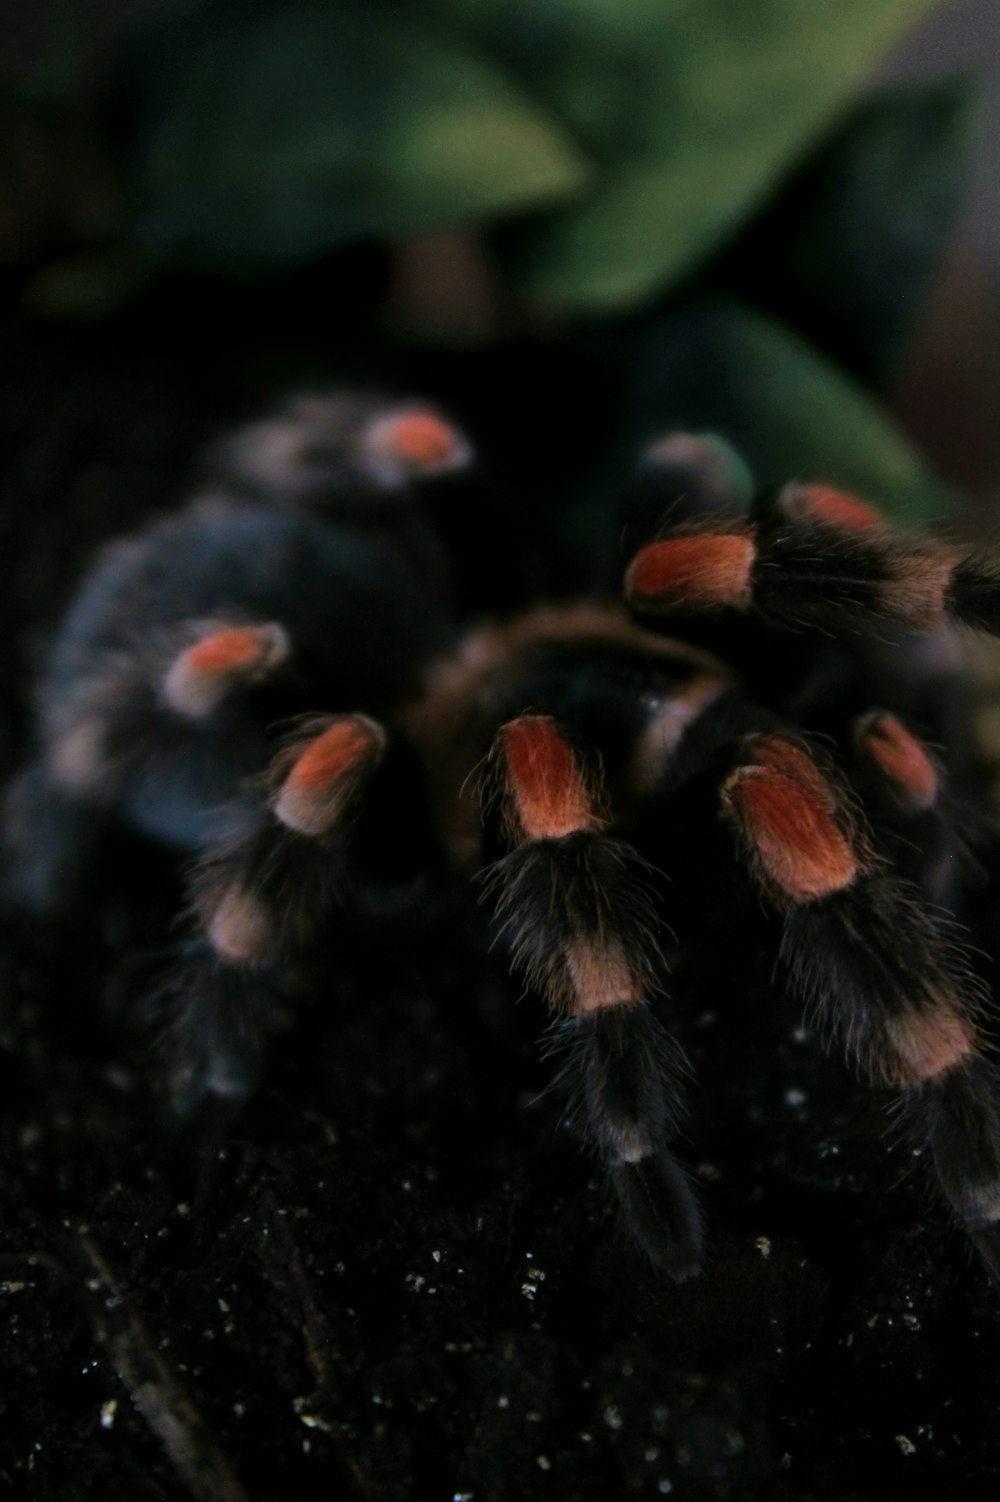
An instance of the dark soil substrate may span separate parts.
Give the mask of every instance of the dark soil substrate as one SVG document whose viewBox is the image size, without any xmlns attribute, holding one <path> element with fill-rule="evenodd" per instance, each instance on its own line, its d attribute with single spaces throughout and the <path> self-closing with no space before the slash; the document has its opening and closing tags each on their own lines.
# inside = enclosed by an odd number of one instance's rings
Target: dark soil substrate
<svg viewBox="0 0 1000 1502">
<path fill-rule="evenodd" d="M 10 921 L 3 932 L 2 1055 L 0 1476 L 12 1497 L 157 1499 L 477 1499 L 656 1497 L 881 1500 L 993 1495 L 999 1475 L 1000 1350 L 996 1293 L 932 1192 L 929 1168 L 886 1134 L 885 1101 L 864 1091 L 761 983 L 749 994 L 717 975 L 681 983 L 683 1040 L 697 1072 L 682 1151 L 700 1183 L 710 1243 L 704 1276 L 680 1288 L 655 1276 L 623 1240 L 592 1167 L 563 1128 L 535 1042 L 542 1020 L 533 1004 L 519 1006 L 488 955 L 474 897 L 460 897 L 388 944 L 355 932 L 312 1002 L 275 1041 L 264 1087 L 241 1117 L 168 1129 L 142 1030 L 136 1027 L 167 936 L 176 878 L 159 853 L 125 840 L 94 878 L 93 906 L 58 931 Z M 176 495 L 193 447 L 282 373 L 246 373 L 252 330 L 189 318 L 180 332 L 153 324 L 75 335 L 18 324 L 7 341 L 0 427 L 5 432 L 3 750 L 8 766 L 21 754 L 31 668 L 90 548 Z"/>
</svg>

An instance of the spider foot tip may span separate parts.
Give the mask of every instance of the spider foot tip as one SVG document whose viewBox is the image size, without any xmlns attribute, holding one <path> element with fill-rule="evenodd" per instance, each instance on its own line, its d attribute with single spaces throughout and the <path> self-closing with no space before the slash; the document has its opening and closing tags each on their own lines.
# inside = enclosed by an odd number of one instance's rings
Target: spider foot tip
<svg viewBox="0 0 1000 1502">
<path fill-rule="evenodd" d="M 702 1220 L 696 1197 L 685 1174 L 669 1152 L 662 1150 L 633 1163 L 620 1163 L 613 1168 L 612 1177 L 626 1224 L 633 1237 L 652 1263 L 680 1284 L 701 1272 L 703 1253 L 703 1235 Z"/>
</svg>

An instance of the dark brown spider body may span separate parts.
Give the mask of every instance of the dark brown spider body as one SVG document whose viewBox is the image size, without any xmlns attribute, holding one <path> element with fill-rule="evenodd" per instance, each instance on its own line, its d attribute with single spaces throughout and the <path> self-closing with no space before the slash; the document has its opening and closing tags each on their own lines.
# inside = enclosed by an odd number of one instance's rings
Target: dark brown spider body
<svg viewBox="0 0 1000 1502">
<path fill-rule="evenodd" d="M 470 490 L 447 497 L 448 478 L 468 477 L 471 446 L 433 409 L 344 395 L 299 399 L 216 450 L 213 486 L 181 513 L 107 552 L 69 613 L 40 692 L 38 759 L 11 790 L 7 826 L 24 898 L 44 909 L 76 901 L 90 852 L 108 821 L 121 820 L 191 854 L 189 933 L 170 981 L 178 1019 L 174 1085 L 179 1102 L 247 1094 L 256 1080 L 262 1036 L 276 996 L 363 889 L 481 871 L 514 969 L 549 1005 L 571 1121 L 602 1160 L 631 1232 L 653 1261 L 681 1279 L 701 1264 L 700 1214 L 686 1175 L 673 1156 L 685 1063 L 669 1032 L 671 964 L 691 979 L 703 954 L 735 944 L 768 914 L 785 983 L 826 1037 L 837 1041 L 874 1082 L 896 1091 L 918 1141 L 930 1147 L 946 1197 L 995 1270 L 1000 1188 L 997 1076 L 981 1045 L 982 989 L 941 906 L 960 911 L 965 871 L 947 781 L 963 778 L 962 744 L 948 741 L 958 710 L 951 618 L 994 630 L 1000 591 L 988 570 L 933 543 L 897 538 L 865 503 L 823 486 L 795 486 L 740 510 L 745 478 L 723 446 L 680 435 L 650 448 L 620 514 L 630 551 L 627 603 L 551 604 L 484 626 L 456 611 L 489 542 L 469 529 Z"/>
</svg>

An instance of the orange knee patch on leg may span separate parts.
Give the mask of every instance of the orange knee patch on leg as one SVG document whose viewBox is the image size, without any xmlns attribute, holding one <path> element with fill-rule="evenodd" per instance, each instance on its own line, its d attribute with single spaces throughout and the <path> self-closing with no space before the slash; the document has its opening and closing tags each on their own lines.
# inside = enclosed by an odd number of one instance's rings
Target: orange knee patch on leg
<svg viewBox="0 0 1000 1502">
<path fill-rule="evenodd" d="M 850 493 L 822 484 L 804 484 L 786 487 L 781 496 L 781 506 L 784 513 L 794 520 L 808 521 L 813 520 L 844 531 L 865 532 L 880 528 L 884 525 L 879 513 L 866 502 Z"/>
<path fill-rule="evenodd" d="M 365 447 L 370 457 L 401 464 L 415 473 L 430 473 L 454 469 L 468 462 L 471 454 L 468 444 L 459 432 L 442 418 L 431 412 L 415 409 L 387 415 L 371 424 L 365 436 Z"/>
<path fill-rule="evenodd" d="M 654 543 L 640 552 L 629 567 L 625 583 L 626 597 L 636 608 L 652 610 L 710 609 L 723 607 L 748 608 L 752 591 L 751 574 L 757 551 L 750 535 L 742 533 L 706 534 L 677 537 Z"/>
<path fill-rule="evenodd" d="M 501 727 L 496 744 L 506 772 L 506 816 L 513 836 L 519 840 L 550 839 L 600 827 L 601 821 L 595 809 L 593 796 L 574 753 L 549 716 L 525 715 Z"/>
<path fill-rule="evenodd" d="M 913 807 L 920 810 L 930 808 L 936 802 L 939 791 L 939 776 L 934 762 L 924 746 L 893 714 L 877 713 L 863 721 L 859 731 L 860 747 L 899 794 Z"/>
<path fill-rule="evenodd" d="M 397 418 L 387 436 L 394 453 L 417 466 L 432 465 L 444 462 L 453 456 L 457 446 L 456 435 L 447 423 L 431 414 L 415 412 Z"/>
<path fill-rule="evenodd" d="M 187 718 L 198 719 L 212 712 L 232 685 L 259 680 L 287 659 L 290 649 L 287 634 L 279 625 L 271 624 L 252 627 L 225 627 L 212 632 L 178 655 L 171 664 L 163 680 L 164 697 L 175 712 Z"/>
<path fill-rule="evenodd" d="M 748 839 L 757 863 L 770 882 L 795 901 L 805 902 L 825 897 L 848 886 L 858 874 L 859 862 L 848 840 L 833 817 L 827 802 L 796 778 L 766 766 L 757 765 L 739 768 L 725 783 L 722 795 L 723 805 Z"/>
<path fill-rule="evenodd" d="M 287 786 L 309 791 L 323 788 L 341 780 L 372 747 L 374 738 L 370 723 L 358 718 L 351 717 L 334 725 L 311 741 L 297 758 L 287 780 Z"/>
<path fill-rule="evenodd" d="M 374 767 L 384 751 L 386 734 L 377 723 L 360 714 L 338 720 L 299 749 L 275 799 L 274 812 L 278 819 L 296 832 L 312 837 L 324 835 L 339 818 L 362 781 Z"/>
<path fill-rule="evenodd" d="M 776 735 L 755 737 L 751 743 L 753 764 L 790 778 L 814 799 L 818 806 L 831 814 L 839 806 L 835 790 L 806 749 L 795 742 Z"/>
<path fill-rule="evenodd" d="M 258 659 L 265 644 L 261 632 L 256 628 L 228 628 L 217 631 L 192 647 L 188 655 L 188 660 L 192 670 L 205 675 L 224 673 L 244 667 Z"/>
<path fill-rule="evenodd" d="M 941 1074 L 953 1067 L 976 1049 L 975 1030 L 970 1022 L 958 1014 L 946 1003 L 940 1009 L 920 1012 L 912 1011 L 886 1021 L 885 1030 L 893 1055 L 890 1071 L 894 1083 L 905 1085 L 917 1084 Z"/>
</svg>

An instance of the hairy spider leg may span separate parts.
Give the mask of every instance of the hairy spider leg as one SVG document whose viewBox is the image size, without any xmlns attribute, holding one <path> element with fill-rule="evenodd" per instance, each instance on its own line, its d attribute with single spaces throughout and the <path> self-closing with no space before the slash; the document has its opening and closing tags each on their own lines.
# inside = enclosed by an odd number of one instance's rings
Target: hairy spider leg
<svg viewBox="0 0 1000 1502">
<path fill-rule="evenodd" d="M 390 411 L 371 421 L 361 433 L 361 449 L 373 472 L 407 473 L 415 477 L 431 476 L 467 467 L 472 461 L 472 449 L 464 437 L 444 416 L 415 404 Z"/>
<path fill-rule="evenodd" d="M 91 654 L 77 679 L 44 696 L 41 705 L 41 752 L 36 762 L 12 784 L 5 806 L 4 835 L 17 874 L 17 890 L 10 894 L 25 906 L 40 911 L 66 910 L 77 898 L 115 807 L 132 802 L 139 812 L 134 822 L 148 828 L 151 808 L 158 818 L 154 834 L 182 844 L 195 837 L 181 808 L 190 802 L 179 785 L 217 762 L 219 777 L 202 802 L 209 805 L 233 780 L 258 768 L 265 753 L 264 738 L 246 703 L 246 694 L 275 676 L 289 660 L 290 642 L 283 626 L 218 620 L 182 622 L 133 647 Z M 158 797 L 147 796 L 148 778 L 157 779 Z"/>
<path fill-rule="evenodd" d="M 492 765 L 509 851 L 488 870 L 488 890 L 497 896 L 496 915 L 512 953 L 514 968 L 544 996 L 557 1018 L 553 1049 L 564 1059 L 560 1080 L 570 1094 L 572 1111 L 607 1168 L 631 1232 L 650 1258 L 680 1281 L 698 1271 L 702 1239 L 699 1209 L 686 1177 L 667 1145 L 675 1130 L 683 1056 L 650 1010 L 649 998 L 661 965 L 656 938 L 657 918 L 644 881 L 644 865 L 631 846 L 607 833 L 600 789 L 552 717 L 528 713 L 501 726 L 494 743 Z"/>
<path fill-rule="evenodd" d="M 363 715 L 353 714 L 307 721 L 273 759 L 265 787 L 236 799 L 227 810 L 229 829 L 207 851 L 189 875 L 190 905 L 197 932 L 164 990 L 174 999 L 175 1097 L 182 1108 L 209 1094 L 242 1098 L 255 1086 L 265 1028 L 279 992 L 282 969 L 307 950 L 341 900 L 350 880 L 347 829 L 361 789 L 382 758 L 387 737 L 379 724 Z"/>
<path fill-rule="evenodd" d="M 208 719 L 226 698 L 273 675 L 289 659 L 291 647 L 287 631 L 276 622 L 263 625 L 220 625 L 207 628 L 199 638 L 173 658 L 162 680 L 161 689 L 163 700 L 179 716 L 197 723 Z"/>
<path fill-rule="evenodd" d="M 740 761 L 720 786 L 722 812 L 735 830 L 746 865 L 762 894 L 783 916 L 782 958 L 794 989 L 826 1035 L 839 1041 L 869 1079 L 899 1090 L 904 1112 L 923 1146 L 930 1146 L 940 1183 L 958 1218 L 996 1271 L 1000 1268 L 1000 1125 L 997 1070 L 981 1053 L 976 1018 L 980 989 L 957 942 L 931 920 L 913 889 L 890 873 L 859 824 L 844 788 L 802 743 L 778 734 L 749 737 L 740 748 Z M 924 768 L 917 768 L 913 746 L 904 746 L 911 791 L 924 784 Z"/>
<path fill-rule="evenodd" d="M 445 416 L 422 401 L 401 401 L 377 394 L 340 392 L 293 395 L 275 412 L 238 430 L 213 446 L 206 458 L 206 470 L 217 483 L 265 496 L 282 505 L 337 506 L 363 495 L 370 501 L 471 467 L 475 457 L 469 441 Z"/>
<path fill-rule="evenodd" d="M 993 568 L 940 543 L 893 532 L 867 503 L 830 487 L 795 485 L 757 502 L 749 520 L 719 517 L 685 528 L 642 549 L 629 566 L 624 587 L 631 607 L 642 615 L 731 611 L 754 612 L 774 625 L 855 631 L 873 625 L 897 632 L 930 631 L 952 619 L 995 635 L 1000 634 L 1000 576 Z"/>
<path fill-rule="evenodd" d="M 198 769 L 210 763 L 218 766 L 216 784 L 203 800 L 218 799 L 226 783 L 261 766 L 266 743 L 248 701 L 252 691 L 274 679 L 291 657 L 288 632 L 279 624 L 190 619 L 152 633 L 137 646 L 95 654 L 86 670 L 64 694 L 51 694 L 44 708 L 45 759 L 54 781 L 65 790 L 101 804 L 148 802 L 141 786 L 152 775 L 171 785 L 171 766 L 199 782 Z M 168 812 L 152 832 L 173 843 L 190 843 L 198 836 L 187 829 L 171 831 Z M 141 811 L 134 817 L 143 828 L 148 823 Z M 161 793 L 158 800 L 166 806 L 171 801 Z"/>
<path fill-rule="evenodd" d="M 918 889 L 929 907 L 943 909 L 953 906 L 959 894 L 961 879 L 976 869 L 964 837 L 962 813 L 949 796 L 944 768 L 935 754 L 897 715 L 875 708 L 855 721 L 852 738 L 857 770 L 855 774 L 867 812 L 878 834 L 880 847 L 890 853 L 894 870 Z"/>
</svg>

